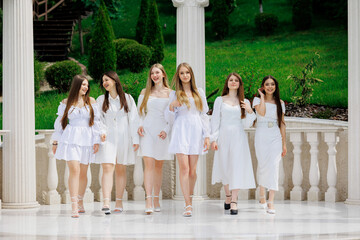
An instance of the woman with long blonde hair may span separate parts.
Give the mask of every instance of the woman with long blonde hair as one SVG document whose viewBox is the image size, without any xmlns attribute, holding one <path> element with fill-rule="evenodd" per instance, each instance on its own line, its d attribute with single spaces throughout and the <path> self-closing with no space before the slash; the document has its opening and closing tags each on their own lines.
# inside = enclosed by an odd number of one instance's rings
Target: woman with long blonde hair
<svg viewBox="0 0 360 240">
<path fill-rule="evenodd" d="M 140 136 L 140 147 L 138 155 L 143 157 L 145 166 L 144 175 L 144 182 L 146 194 L 146 200 L 145 213 L 148 214 L 161 211 L 159 200 L 159 196 L 162 182 L 162 169 L 164 160 L 172 160 L 174 156 L 168 153 L 169 137 L 169 126 L 164 117 L 164 111 L 168 104 L 171 90 L 168 83 L 167 75 L 164 68 L 161 64 L 158 63 L 151 66 L 147 81 L 146 88 L 142 90 L 138 100 L 138 108 L 141 121 L 138 133 Z"/>
<path fill-rule="evenodd" d="M 205 94 L 203 90 L 196 87 L 194 74 L 190 65 L 186 63 L 180 63 L 177 69 L 173 79 L 176 85 L 176 92 L 171 92 L 170 97 L 169 105 L 166 109 L 165 115 L 167 120 L 172 124 L 172 133 L 169 148 L 169 152 L 175 154 L 179 164 L 180 176 L 180 182 L 185 201 L 185 210 L 182 216 L 187 217 L 192 216 L 192 197 L 197 176 L 196 171 L 198 156 L 206 153 L 210 145 L 209 135 L 210 136 L 209 120 L 207 115 L 208 107 Z"/>
</svg>

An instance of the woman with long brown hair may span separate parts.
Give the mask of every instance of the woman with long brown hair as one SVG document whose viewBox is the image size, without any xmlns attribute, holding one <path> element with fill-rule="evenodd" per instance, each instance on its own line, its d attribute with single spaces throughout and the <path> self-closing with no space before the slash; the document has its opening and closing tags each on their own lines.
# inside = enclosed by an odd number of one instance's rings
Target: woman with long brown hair
<svg viewBox="0 0 360 240">
<path fill-rule="evenodd" d="M 254 177 L 251 156 L 247 138 L 244 128 L 249 128 L 253 123 L 256 117 L 251 107 L 249 100 L 244 98 L 244 87 L 243 82 L 239 74 L 235 73 L 230 73 L 226 80 L 221 97 L 217 97 L 214 104 L 214 108 L 211 121 L 211 133 L 212 148 L 215 152 L 212 175 L 212 185 L 220 181 L 224 186 L 226 196 L 226 200 L 224 204 L 224 210 L 230 210 L 230 214 L 235 215 L 238 213 L 237 206 L 237 198 L 239 189 L 250 189 L 256 187 Z"/>
<path fill-rule="evenodd" d="M 159 196 L 162 182 L 162 169 L 164 160 L 173 160 L 173 155 L 168 153 L 169 137 L 169 126 L 164 117 L 164 111 L 168 104 L 171 90 L 168 83 L 167 75 L 164 68 L 161 64 L 158 63 L 151 66 L 147 81 L 146 88 L 142 90 L 138 100 L 138 107 L 141 121 L 138 133 L 140 136 L 140 147 L 138 156 L 142 156 L 145 164 L 144 175 L 144 183 L 146 194 L 146 200 L 145 213 L 148 214 L 161 211 L 159 200 Z"/>
<path fill-rule="evenodd" d="M 255 138 L 255 147 L 258 164 L 258 183 L 260 187 L 260 203 L 263 208 L 267 208 L 267 212 L 271 214 L 275 214 L 274 204 L 273 204 L 275 193 L 278 189 L 279 165 L 281 158 L 285 156 L 287 151 L 286 144 L 286 138 L 285 131 L 286 127 L 284 119 L 285 107 L 284 103 L 280 98 L 278 82 L 273 76 L 270 75 L 263 78 L 261 88 L 258 89 L 259 97 L 255 97 L 253 101 L 253 106 L 256 110 L 257 118 Z M 269 190 L 269 200 L 266 205 L 265 188 Z"/>
<path fill-rule="evenodd" d="M 113 183 L 113 174 L 115 169 L 116 202 L 114 212 L 119 213 L 123 211 L 122 198 L 125 190 L 127 177 L 126 172 L 126 166 L 135 164 L 135 156 L 134 152 L 139 148 L 139 139 L 137 133 L 139 121 L 135 102 L 131 95 L 125 93 L 121 85 L 120 80 L 116 72 L 109 71 L 102 75 L 100 86 L 105 90 L 105 94 L 98 97 L 97 102 L 101 110 L 101 114 L 102 132 L 101 137 L 104 142 L 99 148 L 99 152 L 96 156 L 96 163 L 102 164 L 103 173 L 102 178 L 103 205 L 102 209 L 106 215 L 110 214 L 110 202 Z"/>
<path fill-rule="evenodd" d="M 187 217 L 192 216 L 192 198 L 197 177 L 196 172 L 196 168 L 199 155 L 203 155 L 208 151 L 210 144 L 210 133 L 209 120 L 207 115 L 208 107 L 205 94 L 203 90 L 196 87 L 194 74 L 190 65 L 186 63 L 181 63 L 177 68 L 173 81 L 176 85 L 176 92 L 171 92 L 170 97 L 169 105 L 166 109 L 165 114 L 167 121 L 172 124 L 172 132 L 169 147 L 169 152 L 176 155 L 179 164 L 180 176 L 180 183 L 185 201 L 185 210 L 182 216 Z"/>
<path fill-rule="evenodd" d="M 72 205 L 72 218 L 78 218 L 80 213 L 85 212 L 82 201 L 86 188 L 87 182 L 87 175 L 88 165 L 95 159 L 95 154 L 98 150 L 100 141 L 100 130 L 99 111 L 95 99 L 89 97 L 90 89 L 88 80 L 83 75 L 76 75 L 73 79 L 68 98 L 63 100 L 58 108 L 57 117 L 54 125 L 55 131 L 52 137 L 53 152 L 56 159 L 61 159 L 66 161 L 69 169 L 69 188 Z"/>
</svg>

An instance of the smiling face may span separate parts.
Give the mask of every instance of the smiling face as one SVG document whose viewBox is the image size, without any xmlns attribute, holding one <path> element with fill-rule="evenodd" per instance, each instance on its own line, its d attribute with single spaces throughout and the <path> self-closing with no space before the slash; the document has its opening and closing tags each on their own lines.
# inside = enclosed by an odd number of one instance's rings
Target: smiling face
<svg viewBox="0 0 360 240">
<path fill-rule="evenodd" d="M 179 77 L 182 83 L 189 83 L 191 80 L 191 74 L 189 69 L 183 66 L 179 69 Z"/>
<path fill-rule="evenodd" d="M 163 81 L 164 75 L 162 71 L 160 71 L 162 70 L 156 67 L 153 67 L 150 74 L 151 80 L 155 83 L 153 84 L 157 84 Z"/>
<path fill-rule="evenodd" d="M 240 84 L 240 80 L 234 75 L 233 75 L 229 78 L 228 82 L 228 86 L 229 90 L 234 89 L 232 90 L 237 90 L 239 88 Z"/>
<path fill-rule="evenodd" d="M 266 94 L 266 95 L 270 95 L 274 94 L 274 93 L 276 89 L 276 85 L 274 80 L 270 78 L 269 78 L 264 82 L 263 86 L 264 90 Z"/>
<path fill-rule="evenodd" d="M 115 81 L 106 75 L 104 75 L 102 79 L 102 84 L 106 91 L 109 91 L 113 89 L 113 87 L 114 89 L 116 84 Z"/>
<path fill-rule="evenodd" d="M 83 80 L 83 81 L 80 88 L 79 93 L 80 96 L 84 96 L 87 92 L 89 87 L 88 86 L 88 80 Z"/>
</svg>

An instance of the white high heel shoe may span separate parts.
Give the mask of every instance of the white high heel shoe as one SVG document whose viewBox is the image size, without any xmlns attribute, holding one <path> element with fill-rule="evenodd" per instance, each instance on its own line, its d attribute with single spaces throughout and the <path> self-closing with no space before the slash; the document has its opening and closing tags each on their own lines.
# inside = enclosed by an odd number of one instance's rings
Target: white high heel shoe
<svg viewBox="0 0 360 240">
<path fill-rule="evenodd" d="M 148 215 L 152 214 L 154 211 L 155 210 L 151 207 L 149 208 L 145 208 L 145 213 Z M 151 196 L 147 196 L 146 199 L 151 198 L 153 197 Z"/>
<path fill-rule="evenodd" d="M 265 200 L 265 203 L 261 203 L 261 199 L 265 199 L 265 196 L 260 196 L 259 199 L 260 197 L 259 203 L 262 209 L 266 209 L 267 208 L 267 204 Z"/>
<path fill-rule="evenodd" d="M 160 212 L 161 210 L 160 205 L 159 207 L 155 207 L 154 210 L 156 212 Z M 159 198 L 159 196 L 153 196 L 153 198 Z"/>
<path fill-rule="evenodd" d="M 119 213 L 123 212 L 123 208 L 119 207 L 115 207 L 113 212 L 118 213 Z M 120 198 L 116 198 L 116 201 L 122 201 L 122 199 Z"/>
<path fill-rule="evenodd" d="M 271 209 L 269 208 L 269 204 L 273 204 L 273 201 L 269 201 L 267 204 L 267 213 L 271 214 L 275 214 L 276 213 L 275 209 Z"/>
</svg>

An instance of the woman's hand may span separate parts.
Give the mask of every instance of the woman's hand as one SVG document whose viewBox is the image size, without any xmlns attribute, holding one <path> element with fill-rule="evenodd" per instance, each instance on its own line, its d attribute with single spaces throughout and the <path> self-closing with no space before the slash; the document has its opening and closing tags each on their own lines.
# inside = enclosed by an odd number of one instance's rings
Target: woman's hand
<svg viewBox="0 0 360 240">
<path fill-rule="evenodd" d="M 259 88 L 258 91 L 258 92 L 260 96 L 260 98 L 264 98 L 265 96 L 263 92 L 265 90 L 263 88 Z"/>
<path fill-rule="evenodd" d="M 93 148 L 94 152 L 95 155 L 98 151 L 99 149 L 99 144 L 94 144 Z"/>
<path fill-rule="evenodd" d="M 57 148 L 57 143 L 54 143 L 52 146 L 52 151 L 54 155 L 55 155 Z"/>
<path fill-rule="evenodd" d="M 159 135 L 158 136 L 162 139 L 164 140 L 167 136 L 166 132 L 165 131 L 161 131 Z"/>
<path fill-rule="evenodd" d="M 138 150 L 139 146 L 139 144 L 133 144 L 134 152 Z"/>
<path fill-rule="evenodd" d="M 175 100 L 170 104 L 169 109 L 170 111 L 174 112 L 174 108 L 176 107 L 180 107 L 181 105 L 179 101 L 177 100 Z"/>
<path fill-rule="evenodd" d="M 283 144 L 283 148 L 281 156 L 284 157 L 285 157 L 285 156 L 287 152 L 286 144 Z"/>
<path fill-rule="evenodd" d="M 144 135 L 144 130 L 143 126 L 141 126 L 137 129 L 139 130 L 137 131 L 140 136 L 143 137 Z"/>
<path fill-rule="evenodd" d="M 217 151 L 218 149 L 218 145 L 216 141 L 214 141 L 213 143 L 212 141 L 211 148 L 212 150 Z"/>
<path fill-rule="evenodd" d="M 209 137 L 206 137 L 204 141 L 204 152 L 208 151 L 210 146 L 210 141 Z"/>
<path fill-rule="evenodd" d="M 101 141 L 104 142 L 106 141 L 106 134 L 101 134 L 100 137 Z"/>
<path fill-rule="evenodd" d="M 253 111 L 249 103 L 245 102 L 246 101 L 241 101 L 240 103 L 240 107 L 245 109 L 249 114 L 253 113 Z"/>
</svg>

